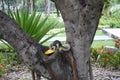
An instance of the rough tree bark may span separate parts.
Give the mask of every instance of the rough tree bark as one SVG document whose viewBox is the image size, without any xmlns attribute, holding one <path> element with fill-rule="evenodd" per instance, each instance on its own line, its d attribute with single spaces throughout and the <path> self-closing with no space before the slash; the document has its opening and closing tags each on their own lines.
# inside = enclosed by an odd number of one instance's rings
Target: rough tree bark
<svg viewBox="0 0 120 80">
<path fill-rule="evenodd" d="M 60 11 L 63 18 L 65 24 L 65 28 L 67 37 L 67 42 L 69 42 L 71 44 L 73 53 L 76 63 L 79 80 L 88 80 L 88 73 L 90 69 L 89 64 L 90 66 L 90 47 L 93 40 L 94 35 L 96 31 L 101 14 L 104 2 L 104 0 L 52 0 L 57 6 L 57 7 Z"/>
<path fill-rule="evenodd" d="M 50 79 L 55 80 L 89 80 L 88 71 L 89 73 L 90 55 L 90 47 L 93 40 L 94 35 L 97 28 L 100 16 L 104 2 L 104 0 L 51 0 L 54 1 L 60 11 L 64 21 L 65 25 L 66 32 L 67 36 L 67 41 L 71 46 L 71 51 L 65 52 L 64 51 L 59 54 L 56 51 L 54 55 L 48 56 L 44 55 L 44 52 L 48 47 L 37 44 L 38 43 L 28 35 L 17 25 L 15 21 L 10 19 L 7 15 L 0 11 L 0 38 L 4 39 L 5 40 L 14 47 L 14 48 L 19 54 L 22 58 L 25 63 L 30 69 L 34 70 L 38 74 Z"/>
</svg>

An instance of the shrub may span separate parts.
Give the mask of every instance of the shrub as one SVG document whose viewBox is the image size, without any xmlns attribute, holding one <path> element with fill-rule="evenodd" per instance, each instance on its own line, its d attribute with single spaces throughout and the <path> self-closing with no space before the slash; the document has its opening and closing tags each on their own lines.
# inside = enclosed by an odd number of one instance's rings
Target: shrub
<svg viewBox="0 0 120 80">
<path fill-rule="evenodd" d="M 14 52 L 15 53 L 6 53 L 6 57 L 5 57 L 8 65 L 9 63 L 11 66 L 15 66 L 15 65 L 23 63 L 22 62 L 22 60 L 18 54 Z"/>
<path fill-rule="evenodd" d="M 120 51 L 116 52 L 115 52 L 112 50 L 105 50 L 103 46 L 99 48 L 92 48 L 91 52 L 91 56 L 93 60 L 93 62 L 98 62 L 101 67 L 105 67 L 108 66 L 112 67 L 116 69 L 119 69 L 120 67 Z"/>
<path fill-rule="evenodd" d="M 120 39 L 116 39 L 118 40 L 114 40 L 115 44 L 115 47 L 119 49 L 120 49 Z"/>
<path fill-rule="evenodd" d="M 22 62 L 21 59 L 17 53 L 12 53 L 0 52 L 0 76 L 1 76 L 6 72 L 7 72 L 8 69 L 12 66 L 14 66 L 21 63 Z"/>
<path fill-rule="evenodd" d="M 5 72 L 5 71 L 4 67 L 2 63 L 0 63 L 0 78 Z"/>
<path fill-rule="evenodd" d="M 109 65 L 110 59 L 114 56 L 114 52 L 111 50 L 101 50 L 100 53 L 98 53 L 100 57 L 99 58 L 99 64 L 103 67 L 107 67 L 105 66 Z"/>
<path fill-rule="evenodd" d="M 117 11 L 112 11 L 109 16 L 107 16 L 103 15 L 100 20 L 100 23 L 98 24 L 103 25 L 109 25 L 110 28 L 120 28 L 120 14 L 119 16 L 120 12 L 119 10 L 115 10 Z"/>
<path fill-rule="evenodd" d="M 98 52 L 102 49 L 100 48 L 93 48 L 92 47 L 91 52 L 92 61 L 95 62 L 97 61 L 99 55 Z"/>
<path fill-rule="evenodd" d="M 6 72 L 9 67 L 9 65 L 6 65 L 6 60 L 2 53 L 0 53 L 0 77 Z"/>
<path fill-rule="evenodd" d="M 110 58 L 109 63 L 112 67 L 116 69 L 120 69 L 120 51 L 119 51 L 116 53 Z"/>
</svg>

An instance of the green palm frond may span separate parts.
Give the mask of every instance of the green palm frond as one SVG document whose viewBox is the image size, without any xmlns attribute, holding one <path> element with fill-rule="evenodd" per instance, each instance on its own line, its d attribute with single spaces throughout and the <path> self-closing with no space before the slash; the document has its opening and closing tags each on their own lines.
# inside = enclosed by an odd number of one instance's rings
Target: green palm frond
<svg viewBox="0 0 120 80">
<path fill-rule="evenodd" d="M 38 43 L 43 44 L 44 43 L 58 34 L 62 32 L 60 30 L 60 32 L 53 34 L 48 37 L 44 39 L 42 37 L 43 41 L 39 40 L 41 41 Z"/>
<path fill-rule="evenodd" d="M 42 42 L 41 40 L 49 31 L 57 26 L 58 22 L 56 21 L 52 21 L 52 23 L 49 19 L 48 21 L 49 17 L 47 16 L 48 17 L 42 16 L 42 13 L 37 13 L 35 10 L 34 12 L 30 14 L 29 11 L 22 10 L 20 11 L 17 10 L 14 12 L 9 13 L 9 14 L 11 17 L 12 18 L 16 20 L 16 21 L 24 31 L 34 38 L 36 41 L 41 43 L 42 44 L 50 39 L 60 33 L 60 32 L 55 33 L 50 35 L 51 36 L 46 37 Z"/>
</svg>

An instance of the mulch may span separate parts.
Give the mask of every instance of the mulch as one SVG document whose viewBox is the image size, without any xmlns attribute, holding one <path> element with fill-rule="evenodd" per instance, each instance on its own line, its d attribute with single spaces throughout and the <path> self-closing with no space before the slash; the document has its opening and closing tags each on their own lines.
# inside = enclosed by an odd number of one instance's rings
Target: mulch
<svg viewBox="0 0 120 80">
<path fill-rule="evenodd" d="M 10 69 L 6 74 L 5 73 L 1 79 L 0 77 L 0 80 L 32 80 L 32 77 L 31 72 L 27 67 L 23 65 L 18 65 L 20 66 L 15 66 Z M 92 67 L 93 71 L 94 80 L 120 80 L 120 70 L 114 70 L 110 68 L 102 68 L 97 65 L 93 65 Z M 42 80 L 46 80 L 48 79 L 42 78 Z"/>
</svg>

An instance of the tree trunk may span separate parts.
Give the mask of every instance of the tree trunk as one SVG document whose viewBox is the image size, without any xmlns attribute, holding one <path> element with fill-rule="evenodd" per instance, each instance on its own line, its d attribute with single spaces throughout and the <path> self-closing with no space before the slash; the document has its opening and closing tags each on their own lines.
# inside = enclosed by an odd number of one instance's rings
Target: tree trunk
<svg viewBox="0 0 120 80">
<path fill-rule="evenodd" d="M 31 11 L 31 5 L 30 0 L 26 0 L 26 7 L 27 9 L 25 10 L 29 10 L 30 13 Z"/>
<path fill-rule="evenodd" d="M 35 9 L 35 0 L 31 0 L 31 11 L 32 13 Z"/>
<path fill-rule="evenodd" d="M 23 0 L 23 6 L 25 10 L 31 11 L 30 8 L 31 10 L 31 5 L 30 0 Z"/>
<path fill-rule="evenodd" d="M 11 1 L 7 0 L 7 5 L 8 13 L 10 10 L 10 2 Z"/>
<path fill-rule="evenodd" d="M 51 1 L 50 0 L 46 0 L 45 10 L 45 14 L 48 15 L 50 14 L 50 7 Z"/>
<path fill-rule="evenodd" d="M 60 17 L 60 14 L 56 4 L 55 5 L 57 13 L 57 17 Z"/>
<path fill-rule="evenodd" d="M 22 0 L 23 6 L 24 9 L 25 7 L 25 0 Z"/>
<path fill-rule="evenodd" d="M 59 9 L 63 18 L 65 24 L 65 28 L 67 37 L 67 42 L 71 44 L 73 53 L 76 63 L 78 75 L 78 79 L 81 80 L 88 80 L 89 76 L 88 77 L 88 73 L 90 69 L 90 51 L 91 44 L 93 40 L 94 36 L 95 33 L 98 25 L 99 19 L 101 15 L 102 10 L 104 2 L 104 0 L 51 0 L 54 1 L 57 6 Z"/>
</svg>

